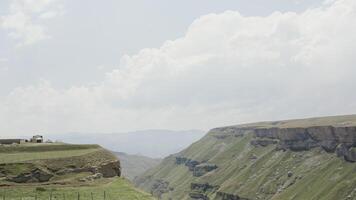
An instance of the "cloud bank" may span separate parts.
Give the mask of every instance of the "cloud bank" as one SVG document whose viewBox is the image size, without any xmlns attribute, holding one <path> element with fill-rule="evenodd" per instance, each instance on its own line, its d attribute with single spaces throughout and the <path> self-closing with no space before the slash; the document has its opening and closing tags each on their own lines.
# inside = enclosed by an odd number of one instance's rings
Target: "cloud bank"
<svg viewBox="0 0 356 200">
<path fill-rule="evenodd" d="M 14 89 L 9 95 L 0 100 L 0 119 L 2 132 L 14 134 L 31 134 L 35 132 L 68 132 L 72 131 L 91 132 L 108 132 L 155 128 L 184 129 L 196 128 L 204 129 L 245 122 L 322 115 L 343 114 L 356 112 L 355 76 L 356 72 L 356 22 L 356 1 L 350 0 L 327 1 L 318 8 L 309 9 L 301 13 L 288 12 L 284 13 L 277 12 L 265 17 L 246 17 L 235 11 L 229 11 L 219 14 L 209 14 L 196 19 L 189 27 L 184 37 L 165 42 L 160 48 L 143 49 L 136 54 L 122 57 L 117 68 L 105 75 L 105 79 L 101 82 L 61 89 L 53 87 L 49 81 L 42 80 L 35 84 Z"/>
<path fill-rule="evenodd" d="M 8 36 L 18 41 L 18 45 L 20 46 L 33 44 L 44 39 L 48 39 L 50 37 L 46 31 L 46 28 L 44 24 L 44 19 L 49 19 L 55 17 L 63 12 L 62 8 L 57 4 L 59 0 L 14 0 L 10 3 L 8 14 L 0 17 L 0 27 L 4 29 L 9 31 Z"/>
</svg>

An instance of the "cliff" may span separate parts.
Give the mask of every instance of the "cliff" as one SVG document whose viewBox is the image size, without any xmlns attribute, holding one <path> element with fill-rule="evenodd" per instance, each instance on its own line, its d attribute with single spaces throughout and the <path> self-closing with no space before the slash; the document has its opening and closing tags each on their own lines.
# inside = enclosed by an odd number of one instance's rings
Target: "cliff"
<svg viewBox="0 0 356 200">
<path fill-rule="evenodd" d="M 75 184 L 89 184 L 98 179 L 117 177 L 121 175 L 121 168 L 119 160 L 111 153 L 97 145 L 80 145 L 58 144 L 43 144 L 39 145 L 32 145 L 0 146 L 0 174 L 0 184 L 4 186 L 18 185 L 35 184 L 41 185 L 56 184 L 66 185 Z"/>
<path fill-rule="evenodd" d="M 229 200 L 252 199 L 342 199 L 356 199 L 356 115 L 342 116 L 271 122 L 264 122 L 217 128 L 213 129 L 203 138 L 186 149 L 179 153 L 165 158 L 161 164 L 135 180 L 136 184 L 147 191 L 163 199 L 202 199 Z"/>
<path fill-rule="evenodd" d="M 246 127 L 242 128 L 238 127 L 227 127 L 214 129 L 210 132 L 213 137 L 220 138 L 224 138 L 230 136 L 239 137 L 244 135 L 242 134 L 252 134 L 254 138 L 250 141 L 251 145 L 264 147 L 273 144 L 277 144 L 277 149 L 283 150 L 302 151 L 307 151 L 319 147 L 330 153 L 335 153 L 339 156 L 343 157 L 346 161 L 352 162 L 356 162 L 356 153 L 354 147 L 356 147 L 356 126 L 346 126 L 342 127 L 326 126 L 315 126 L 303 128 L 297 127 L 285 128 L 271 127 L 273 128 Z"/>
</svg>

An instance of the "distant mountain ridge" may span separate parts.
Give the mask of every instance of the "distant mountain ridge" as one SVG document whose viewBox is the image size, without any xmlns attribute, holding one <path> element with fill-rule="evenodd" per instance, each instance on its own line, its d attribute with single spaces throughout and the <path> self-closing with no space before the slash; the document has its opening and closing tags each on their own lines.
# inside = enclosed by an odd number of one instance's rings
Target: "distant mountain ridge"
<svg viewBox="0 0 356 200">
<path fill-rule="evenodd" d="M 198 130 L 185 130 L 181 131 L 163 130 L 141 130 L 143 131 L 138 131 L 123 133 L 78 133 L 58 134 L 48 135 L 48 138 L 69 143 L 82 144 L 98 144 L 109 150 L 117 152 L 123 152 L 134 155 L 141 155 L 153 158 L 162 158 L 171 154 L 179 152 L 204 136 L 205 132 Z"/>
</svg>

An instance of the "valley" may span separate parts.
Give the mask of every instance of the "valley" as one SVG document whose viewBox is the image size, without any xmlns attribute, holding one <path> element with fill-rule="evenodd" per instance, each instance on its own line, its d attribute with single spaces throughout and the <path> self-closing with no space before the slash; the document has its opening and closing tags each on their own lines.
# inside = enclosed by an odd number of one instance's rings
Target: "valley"
<svg viewBox="0 0 356 200">
<path fill-rule="evenodd" d="M 146 171 L 158 165 L 162 160 L 162 159 L 146 157 L 146 156 L 137 155 L 133 155 L 121 152 L 113 152 L 120 160 L 120 161 L 122 168 L 122 176 L 132 181 L 138 176 L 142 174 Z"/>
<path fill-rule="evenodd" d="M 352 200 L 356 199 L 356 115 L 339 116 L 280 121 L 262 122 L 223 127 L 211 129 L 204 137 L 178 153 L 172 154 L 163 159 L 158 159 L 107 150 L 98 145 L 57 143 L 25 143 L 0 146 L 0 195 L 8 199 L 102 199 L 142 200 L 149 199 L 176 200 L 294 200 L 332 200 L 339 199 Z"/>
</svg>

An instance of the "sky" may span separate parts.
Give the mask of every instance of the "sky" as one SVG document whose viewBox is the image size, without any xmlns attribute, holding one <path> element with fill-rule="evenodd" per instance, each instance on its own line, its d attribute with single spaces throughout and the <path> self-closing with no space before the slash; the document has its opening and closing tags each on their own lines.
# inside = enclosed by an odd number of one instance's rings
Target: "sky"
<svg viewBox="0 0 356 200">
<path fill-rule="evenodd" d="M 0 4 L 0 136 L 29 135 L 37 133 L 102 132 L 122 132 L 149 129 L 168 129 L 177 130 L 198 129 L 207 130 L 214 127 L 258 121 L 356 113 L 356 95 L 353 91 L 356 84 L 356 59 L 354 55 L 356 48 L 356 1 L 352 0 L 249 0 L 231 0 L 215 1 L 211 0 L 151 1 L 136 0 L 128 1 L 115 0 L 95 1 L 49 0 L 2 0 Z"/>
</svg>

